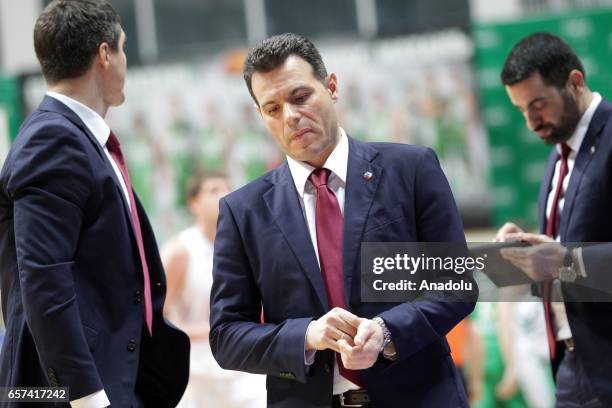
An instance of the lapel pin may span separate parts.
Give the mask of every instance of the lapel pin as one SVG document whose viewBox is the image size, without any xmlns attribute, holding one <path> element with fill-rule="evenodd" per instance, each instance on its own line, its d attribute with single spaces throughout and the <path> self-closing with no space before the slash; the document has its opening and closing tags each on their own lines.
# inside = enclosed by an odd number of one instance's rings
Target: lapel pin
<svg viewBox="0 0 612 408">
<path fill-rule="evenodd" d="M 363 175 L 363 179 L 366 181 L 370 181 L 373 177 L 373 176 L 372 172 L 368 171 L 366 171 Z"/>
<path fill-rule="evenodd" d="M 592 145 L 590 149 L 590 153 L 593 154 L 594 154 L 596 149 L 595 145 Z"/>
</svg>

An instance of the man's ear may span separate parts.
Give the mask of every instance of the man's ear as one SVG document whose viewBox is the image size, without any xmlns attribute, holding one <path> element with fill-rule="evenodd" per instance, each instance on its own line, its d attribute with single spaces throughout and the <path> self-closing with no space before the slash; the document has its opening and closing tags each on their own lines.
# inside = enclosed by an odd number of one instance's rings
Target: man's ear
<svg viewBox="0 0 612 408">
<path fill-rule="evenodd" d="M 580 71 L 576 69 L 574 69 L 569 73 L 567 83 L 570 89 L 574 91 L 580 91 L 580 92 L 584 89 L 585 85 L 584 74 Z"/>
<path fill-rule="evenodd" d="M 186 205 L 189 211 L 192 215 L 195 215 L 196 207 L 196 201 L 192 196 L 191 198 L 187 198 L 186 203 Z"/>
<path fill-rule="evenodd" d="M 335 73 L 332 72 L 326 76 L 326 85 L 327 89 L 330 94 L 331 97 L 334 102 L 337 102 L 338 98 L 338 85 L 337 78 Z"/>
<path fill-rule="evenodd" d="M 103 65 L 107 65 L 109 62 L 109 58 L 110 48 L 108 44 L 109 43 L 104 42 L 99 45 L 98 51 L 96 55 L 96 62 L 97 62 Z"/>
</svg>

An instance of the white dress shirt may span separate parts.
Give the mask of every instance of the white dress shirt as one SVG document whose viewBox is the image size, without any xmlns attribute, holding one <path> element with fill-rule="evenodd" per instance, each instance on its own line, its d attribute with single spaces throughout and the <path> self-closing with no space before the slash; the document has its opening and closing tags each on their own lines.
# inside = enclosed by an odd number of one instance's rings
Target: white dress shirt
<svg viewBox="0 0 612 408">
<path fill-rule="evenodd" d="M 47 95 L 63 103 L 79 117 L 91 132 L 106 154 L 121 185 L 128 207 L 130 204 L 128 190 L 118 167 L 114 160 L 106 148 L 106 143 L 110 135 L 110 128 L 99 114 L 83 104 L 67 96 L 55 92 L 49 91 Z M 103 388 L 98 391 L 79 399 L 70 401 L 72 408 L 101 408 L 110 406 L 110 402 Z"/>
<path fill-rule="evenodd" d="M 306 221 L 313 246 L 317 259 L 320 265 L 317 247 L 316 224 L 316 188 L 308 179 L 315 167 L 303 162 L 295 160 L 287 155 L 288 165 L 299 196 L 299 201 Z M 340 140 L 328 158 L 323 166 L 331 171 L 328 181 L 328 186 L 335 194 L 339 204 L 342 214 L 344 214 L 345 192 L 349 150 L 348 139 L 344 130 L 339 128 L 340 136 Z M 340 394 L 352 389 L 359 389 L 360 387 L 342 376 L 339 372 L 337 363 L 334 359 L 334 374 L 333 395 Z M 305 354 L 307 366 L 314 362 L 315 352 Z"/>
<path fill-rule="evenodd" d="M 568 172 L 563 181 L 561 198 L 559 198 L 557 214 L 561 215 L 564 206 L 565 196 L 574 166 L 576 158 L 581 146 L 594 113 L 602 99 L 600 93 L 594 92 L 592 100 L 587 109 L 581 118 L 572 136 L 568 139 L 566 143 L 571 149 L 568 157 Z M 556 340 L 564 340 L 572 337 L 565 307 L 563 302 L 552 302 L 551 304 L 554 323 L 555 336 Z M 556 187 L 559 182 L 559 173 L 561 160 L 557 160 L 551 184 L 551 189 L 547 198 L 546 213 L 546 220 L 549 217 L 554 199 L 554 195 Z M 561 298 L 561 292 L 560 283 L 557 278 L 553 283 L 553 298 Z M 581 254 L 578 261 L 582 270 L 584 270 Z M 556 149 L 561 153 L 561 147 L 557 144 Z M 559 235 L 554 240 L 559 241 Z"/>
</svg>

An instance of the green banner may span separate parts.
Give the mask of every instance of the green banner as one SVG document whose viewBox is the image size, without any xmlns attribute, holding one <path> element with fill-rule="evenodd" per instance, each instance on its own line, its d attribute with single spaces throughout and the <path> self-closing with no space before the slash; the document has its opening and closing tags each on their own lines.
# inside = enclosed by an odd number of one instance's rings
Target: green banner
<svg viewBox="0 0 612 408">
<path fill-rule="evenodd" d="M 8 136 L 9 140 L 13 140 L 16 136 L 20 125 L 23 119 L 22 112 L 23 112 L 21 98 L 21 89 L 18 77 L 14 77 L 0 76 L 0 126 L 2 123 L 4 127 L 0 132 L 0 136 L 8 132 Z"/>
</svg>

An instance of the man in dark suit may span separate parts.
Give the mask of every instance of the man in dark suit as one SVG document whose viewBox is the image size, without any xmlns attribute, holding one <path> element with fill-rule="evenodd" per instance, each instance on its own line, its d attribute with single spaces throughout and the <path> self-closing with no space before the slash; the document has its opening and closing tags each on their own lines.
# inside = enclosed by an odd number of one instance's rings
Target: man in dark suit
<svg viewBox="0 0 612 408">
<path fill-rule="evenodd" d="M 587 87 L 583 65 L 571 48 L 558 37 L 547 33 L 536 33 L 521 40 L 511 51 L 505 63 L 501 77 L 511 101 L 524 114 L 528 128 L 536 133 L 544 142 L 553 146 L 542 182 L 539 199 L 540 234 L 526 233 L 513 223 L 506 223 L 497 234 L 498 241 L 521 240 L 537 244 L 530 248 L 508 250 L 506 256 L 540 284 L 541 294 L 544 299 L 549 347 L 557 384 L 557 407 L 612 407 L 612 306 L 612 288 L 609 274 L 610 244 L 584 246 L 585 243 L 602 243 L 612 241 L 612 218 L 609 214 L 612 203 L 612 105 Z M 558 296 L 564 301 L 555 302 Z"/>
<path fill-rule="evenodd" d="M 417 301 L 401 303 L 367 303 L 360 300 L 360 255 L 362 242 L 411 242 L 424 241 L 465 243 L 462 226 L 450 188 L 433 151 L 417 146 L 382 143 L 363 143 L 350 138 L 339 125 L 335 108 L 339 90 L 336 74 L 328 73 L 317 49 L 308 39 L 292 33 L 266 39 L 249 52 L 244 69 L 246 84 L 268 130 L 288 159 L 283 165 L 221 200 L 214 256 L 210 344 L 216 359 L 223 368 L 267 374 L 268 406 L 285 407 L 375 406 L 380 407 L 467 407 L 466 398 L 444 335 L 473 309 L 472 301 L 447 302 L 430 298 L 426 290 Z M 264 323 L 259 323 L 262 306 Z M 453 279 L 453 271 L 445 279 Z"/>
<path fill-rule="evenodd" d="M 126 71 L 125 38 L 118 15 L 108 2 L 96 0 L 55 0 L 47 6 L 36 22 L 34 33 L 35 48 L 49 91 L 38 108 L 24 122 L 0 173 L 0 266 L 3 314 L 7 329 L 0 359 L 0 387 L 68 387 L 72 407 L 103 407 L 174 406 L 179 400 L 186 385 L 188 375 L 189 341 L 185 334 L 166 324 L 162 316 L 165 293 L 165 278 L 153 233 L 142 206 L 132 190 L 119 142 L 103 119 L 110 107 L 120 105 L 124 99 L 123 88 Z"/>
</svg>

